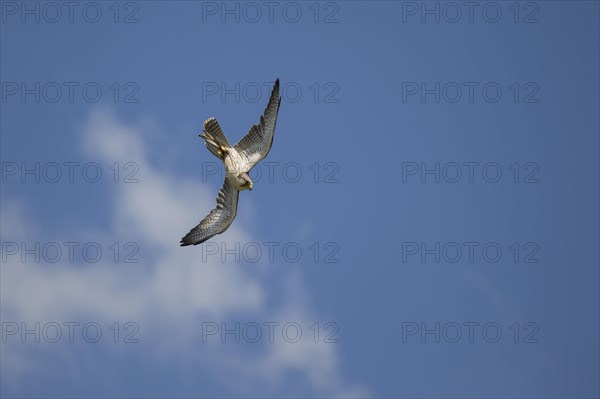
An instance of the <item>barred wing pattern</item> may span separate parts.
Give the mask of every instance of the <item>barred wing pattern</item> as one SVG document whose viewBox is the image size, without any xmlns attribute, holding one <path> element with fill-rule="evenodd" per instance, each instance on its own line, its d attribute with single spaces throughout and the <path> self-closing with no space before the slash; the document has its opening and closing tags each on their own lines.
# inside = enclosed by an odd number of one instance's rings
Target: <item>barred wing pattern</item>
<svg viewBox="0 0 600 399">
<path fill-rule="evenodd" d="M 226 178 L 224 183 L 218 194 L 217 201 L 217 206 L 195 227 L 185 236 L 181 240 L 180 245 L 183 246 L 199 244 L 218 234 L 222 233 L 227 230 L 236 217 L 239 192 Z"/>
<path fill-rule="evenodd" d="M 277 79 L 273 88 L 269 102 L 260 120 L 259 124 L 252 126 L 249 131 L 234 147 L 247 161 L 250 169 L 267 156 L 271 148 L 275 130 L 277 117 L 281 100 L 279 94 L 279 79 Z"/>
</svg>

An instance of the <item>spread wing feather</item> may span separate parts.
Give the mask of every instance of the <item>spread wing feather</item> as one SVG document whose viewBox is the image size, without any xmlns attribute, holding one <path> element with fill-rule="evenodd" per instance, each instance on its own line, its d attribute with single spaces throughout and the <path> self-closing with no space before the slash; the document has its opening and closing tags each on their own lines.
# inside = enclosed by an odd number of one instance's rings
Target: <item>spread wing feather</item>
<svg viewBox="0 0 600 399">
<path fill-rule="evenodd" d="M 281 100 L 279 94 L 279 79 L 277 79 L 273 88 L 270 99 L 264 113 L 261 117 L 259 123 L 252 126 L 249 131 L 234 147 L 248 162 L 250 169 L 260 161 L 266 157 L 270 150 L 272 145 L 279 108 Z"/>
<path fill-rule="evenodd" d="M 222 233 L 228 229 L 236 216 L 239 192 L 226 178 L 224 183 L 218 194 L 217 201 L 217 206 L 195 227 L 185 236 L 181 240 L 180 245 L 183 246 L 199 244 L 218 234 Z"/>
</svg>

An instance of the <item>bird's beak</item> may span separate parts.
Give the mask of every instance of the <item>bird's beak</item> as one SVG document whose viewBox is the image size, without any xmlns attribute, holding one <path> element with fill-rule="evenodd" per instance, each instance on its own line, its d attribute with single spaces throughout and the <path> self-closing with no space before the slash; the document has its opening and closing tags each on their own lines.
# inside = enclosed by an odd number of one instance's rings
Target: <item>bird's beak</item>
<svg viewBox="0 0 600 399">
<path fill-rule="evenodd" d="M 252 190 L 253 186 L 253 182 L 248 174 L 248 173 L 244 172 L 242 175 L 242 177 L 248 184 L 249 191 L 250 190 Z"/>
</svg>

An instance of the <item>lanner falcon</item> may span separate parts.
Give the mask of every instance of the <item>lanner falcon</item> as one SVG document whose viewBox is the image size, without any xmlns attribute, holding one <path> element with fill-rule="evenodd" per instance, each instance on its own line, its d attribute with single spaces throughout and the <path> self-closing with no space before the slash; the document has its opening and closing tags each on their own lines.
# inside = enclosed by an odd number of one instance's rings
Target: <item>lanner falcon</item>
<svg viewBox="0 0 600 399">
<path fill-rule="evenodd" d="M 253 183 L 249 176 L 250 170 L 259 162 L 266 157 L 272 146 L 277 117 L 281 100 L 279 94 L 279 78 L 275 82 L 267 107 L 258 124 L 252 126 L 246 136 L 232 147 L 214 117 L 204 121 L 204 134 L 199 135 L 205 140 L 205 144 L 209 151 L 224 162 L 226 174 L 224 183 L 218 194 L 216 207 L 195 227 L 181 239 L 180 245 L 183 246 L 200 244 L 214 236 L 227 230 L 236 216 L 239 192 L 246 189 L 252 190 Z"/>
</svg>

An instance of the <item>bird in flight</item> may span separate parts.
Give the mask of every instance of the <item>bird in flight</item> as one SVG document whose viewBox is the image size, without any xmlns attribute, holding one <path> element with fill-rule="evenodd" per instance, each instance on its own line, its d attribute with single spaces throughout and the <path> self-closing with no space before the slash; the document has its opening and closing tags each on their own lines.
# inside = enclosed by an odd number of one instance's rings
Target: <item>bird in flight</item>
<svg viewBox="0 0 600 399">
<path fill-rule="evenodd" d="M 205 141 L 205 145 L 212 154 L 223 161 L 226 174 L 224 183 L 218 194 L 216 207 L 196 226 L 180 240 L 180 246 L 196 245 L 204 242 L 212 237 L 225 231 L 229 228 L 236 216 L 239 192 L 247 189 L 252 190 L 253 183 L 249 176 L 250 170 L 259 162 L 266 157 L 272 146 L 278 112 L 281 100 L 279 94 L 279 78 L 275 82 L 268 104 L 258 124 L 252 126 L 247 134 L 232 147 L 215 118 L 210 118 L 204 122 L 204 133 L 200 135 Z"/>
</svg>

